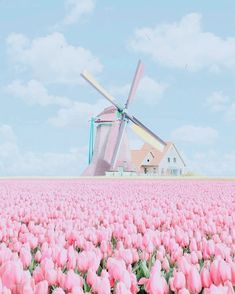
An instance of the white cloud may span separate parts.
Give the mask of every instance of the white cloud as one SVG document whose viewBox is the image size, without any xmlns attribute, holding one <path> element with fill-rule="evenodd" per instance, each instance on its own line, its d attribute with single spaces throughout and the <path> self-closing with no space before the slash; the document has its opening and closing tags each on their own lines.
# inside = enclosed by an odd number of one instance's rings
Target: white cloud
<svg viewBox="0 0 235 294">
<path fill-rule="evenodd" d="M 0 125 L 0 158 L 2 158 L 7 159 L 11 157 L 11 154 L 15 154 L 17 152 L 16 141 L 16 137 L 12 129 L 9 125 L 7 125 L 3 124 L 5 125 Z M 2 162 L 1 162 L 2 164 L 4 163 Z"/>
<path fill-rule="evenodd" d="M 13 159 L 16 159 L 6 166 L 6 171 L 1 171 L 1 174 L 13 175 L 28 176 L 79 176 L 82 172 L 81 168 L 86 166 L 86 155 L 85 148 L 81 149 L 73 150 L 63 153 L 36 153 L 32 152 L 20 153 Z"/>
<path fill-rule="evenodd" d="M 210 127 L 205 127 L 188 125 L 184 125 L 174 130 L 171 134 L 171 138 L 177 142 L 185 142 L 199 144 L 211 144 L 215 142 L 218 137 L 218 131 Z"/>
<path fill-rule="evenodd" d="M 225 110 L 228 108 L 228 104 L 230 100 L 228 96 L 226 96 L 220 91 L 216 91 L 212 93 L 211 96 L 208 97 L 206 101 L 206 106 L 208 106 L 211 111 L 216 112 L 220 112 Z"/>
<path fill-rule="evenodd" d="M 155 27 L 148 27 L 137 29 L 134 34 L 134 36 L 128 46 L 134 50 L 134 51 L 149 54 L 153 59 L 155 61 L 163 65 L 171 67 L 183 68 L 187 67 L 187 69 L 192 71 L 199 70 L 206 67 L 212 71 L 217 71 L 224 67 L 235 69 L 235 37 L 222 38 L 212 33 L 203 30 L 201 20 L 202 16 L 197 13 L 192 13 L 184 16 L 180 21 L 172 23 L 159 25 Z"/>
<path fill-rule="evenodd" d="M 230 105 L 229 106 L 226 112 L 226 118 L 231 121 L 235 121 L 235 102 L 234 102 Z"/>
<path fill-rule="evenodd" d="M 32 70 L 33 77 L 42 81 L 50 83 L 80 83 L 81 81 L 80 73 L 86 68 L 94 74 L 100 73 L 103 67 L 98 58 L 93 55 L 89 50 L 79 46 L 75 46 L 68 44 L 62 33 L 57 32 L 52 34 L 30 40 L 25 36 L 21 34 L 12 34 L 7 37 L 8 53 L 11 60 L 18 68 L 20 65 L 22 70 Z"/>
<path fill-rule="evenodd" d="M 43 106 L 54 104 L 62 106 L 67 106 L 71 105 L 71 101 L 67 98 L 62 96 L 59 96 L 49 95 L 47 90 L 42 83 L 36 80 L 30 80 L 28 83 L 24 84 L 20 81 L 14 81 L 10 84 L 6 86 L 6 89 L 7 93 L 20 98 L 28 104 L 32 105 L 37 104 Z"/>
<path fill-rule="evenodd" d="M 2 124 L 4 125 L 0 125 L 0 143 L 3 139 L 3 141 L 11 142 L 15 142 L 16 138 L 16 137 L 11 127 L 8 125 Z"/>
<path fill-rule="evenodd" d="M 108 103 L 104 100 L 102 99 L 93 104 L 91 104 L 83 102 L 75 102 L 69 107 L 60 108 L 55 117 L 50 118 L 48 121 L 51 124 L 57 127 L 83 127 L 88 124 L 89 120 L 93 117 L 98 115 L 104 108 L 108 106 Z"/>
<path fill-rule="evenodd" d="M 205 105 L 206 106 L 212 111 L 215 112 L 220 112 L 223 114 L 224 118 L 228 120 L 229 121 L 235 121 L 235 102 L 232 102 L 230 98 L 222 93 L 221 91 L 216 91 L 212 93 L 212 95 L 207 98 Z"/>
<path fill-rule="evenodd" d="M 68 25 L 76 23 L 80 18 L 88 14 L 92 13 L 95 7 L 95 1 L 93 0 L 65 0 L 65 2 L 66 14 L 62 24 Z"/>
<path fill-rule="evenodd" d="M 134 97 L 134 101 L 136 99 L 140 100 L 144 103 L 151 105 L 157 104 L 162 97 L 163 94 L 167 88 L 167 84 L 160 82 L 159 82 L 148 76 L 144 76 L 140 81 L 139 87 L 137 88 L 136 97 Z M 119 99 L 118 97 L 124 97 L 124 102 L 127 99 L 131 84 L 125 84 L 127 85 L 119 86 L 111 86 L 110 88 L 110 92 Z"/>
<path fill-rule="evenodd" d="M 46 153 L 25 152 L 20 149 L 17 143 L 17 138 L 11 126 L 7 125 L 0 125 L 0 175 L 3 176 L 50 176 L 80 175 L 81 171 L 81 167 L 85 167 L 86 163 L 86 149 L 85 147 L 77 149 L 75 147 L 67 152 L 61 153 L 46 152 Z"/>
<path fill-rule="evenodd" d="M 217 152 L 214 150 L 209 150 L 206 152 L 196 153 L 191 157 L 186 158 L 187 165 L 190 171 L 193 171 L 195 174 L 207 176 L 221 176 L 219 177 L 228 176 L 235 176 L 235 151 L 231 151 L 225 154 L 221 154 Z"/>
</svg>

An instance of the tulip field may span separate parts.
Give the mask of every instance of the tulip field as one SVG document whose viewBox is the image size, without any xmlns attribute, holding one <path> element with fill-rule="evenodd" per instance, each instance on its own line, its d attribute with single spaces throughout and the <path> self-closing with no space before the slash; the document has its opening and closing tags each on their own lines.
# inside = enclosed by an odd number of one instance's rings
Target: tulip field
<svg viewBox="0 0 235 294">
<path fill-rule="evenodd" d="M 157 294 L 172 293 L 184 294 L 191 293 L 234 293 L 235 285 L 235 180 L 197 180 L 105 179 L 59 179 L 23 180 L 1 179 L 0 184 L 0 293 L 39 294 L 51 293 L 56 294 L 68 293 L 73 294 L 90 293 L 105 294 L 114 293 L 118 294 L 145 293 Z"/>
</svg>

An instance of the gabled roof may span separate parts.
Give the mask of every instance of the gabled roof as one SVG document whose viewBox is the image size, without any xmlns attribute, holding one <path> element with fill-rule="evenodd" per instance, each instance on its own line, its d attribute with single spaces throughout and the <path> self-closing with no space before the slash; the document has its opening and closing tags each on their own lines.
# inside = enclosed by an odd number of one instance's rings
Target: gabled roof
<svg viewBox="0 0 235 294">
<path fill-rule="evenodd" d="M 184 164 L 185 166 L 185 163 L 182 158 L 174 144 L 171 142 L 165 142 L 167 143 L 163 151 L 164 152 L 161 152 L 145 142 L 140 150 L 131 150 L 131 153 L 132 161 L 135 165 L 137 168 L 141 166 L 141 164 L 149 152 L 151 152 L 152 153 L 154 157 L 152 161 L 149 162 L 149 165 L 158 166 L 171 146 L 173 146 Z"/>
</svg>

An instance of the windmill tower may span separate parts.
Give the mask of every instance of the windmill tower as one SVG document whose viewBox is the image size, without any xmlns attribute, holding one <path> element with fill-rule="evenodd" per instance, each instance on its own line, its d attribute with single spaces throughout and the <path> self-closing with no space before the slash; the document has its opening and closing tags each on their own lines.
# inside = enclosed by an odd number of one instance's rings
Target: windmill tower
<svg viewBox="0 0 235 294">
<path fill-rule="evenodd" d="M 105 108 L 96 118 L 91 120 L 89 154 L 89 165 L 85 170 L 83 174 L 85 176 L 92 176 L 105 175 L 105 171 L 114 171 L 121 166 L 127 171 L 133 171 L 133 166 L 131 160 L 131 156 L 127 134 L 127 126 L 130 126 L 133 131 L 142 139 L 158 150 L 162 151 L 167 144 L 136 118 L 128 112 L 128 108 L 134 97 L 140 80 L 143 74 L 143 64 L 139 61 L 129 93 L 127 100 L 125 105 L 120 105 L 113 96 L 112 96 L 97 82 L 91 74 L 85 71 L 81 74 L 83 78 L 89 82 L 94 88 L 110 102 L 112 106 Z M 95 144 L 93 144 L 94 126 L 96 123 L 96 133 Z"/>
</svg>

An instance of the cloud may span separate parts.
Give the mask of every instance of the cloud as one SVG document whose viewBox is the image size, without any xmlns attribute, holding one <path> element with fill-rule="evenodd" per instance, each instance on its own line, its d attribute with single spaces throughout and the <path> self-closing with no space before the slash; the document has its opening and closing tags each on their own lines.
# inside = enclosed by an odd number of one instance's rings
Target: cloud
<svg viewBox="0 0 235 294">
<path fill-rule="evenodd" d="M 7 125 L 0 125 L 0 175 L 3 176 L 57 176 L 80 175 L 81 171 L 81 167 L 85 167 L 86 163 L 86 147 L 78 148 L 72 148 L 68 152 L 60 153 L 47 152 L 43 153 L 27 152 L 20 150 L 20 149 L 17 143 L 17 138 L 11 126 Z"/>
<path fill-rule="evenodd" d="M 70 25 L 76 23 L 82 17 L 88 14 L 92 13 L 95 7 L 95 1 L 93 0 L 65 0 L 66 15 L 62 23 L 65 25 Z"/>
<path fill-rule="evenodd" d="M 210 127 L 205 127 L 188 125 L 184 125 L 174 130 L 171 134 L 171 138 L 177 142 L 177 141 L 182 142 L 200 144 L 211 144 L 215 142 L 218 137 L 218 131 Z"/>
<path fill-rule="evenodd" d="M 93 104 L 85 103 L 87 102 L 74 102 L 70 107 L 66 107 L 59 109 L 55 117 L 50 118 L 48 121 L 51 125 L 53 125 L 57 127 L 83 127 L 88 124 L 89 120 L 93 117 L 98 115 L 108 104 L 105 100 L 102 99 Z"/>
<path fill-rule="evenodd" d="M 235 121 L 235 102 L 232 102 L 230 98 L 227 96 L 223 94 L 224 93 L 220 91 L 216 91 L 212 93 L 212 95 L 207 98 L 205 105 L 206 106 L 212 111 L 215 112 L 220 112 L 223 114 L 224 118 L 228 120 L 229 121 Z"/>
<path fill-rule="evenodd" d="M 62 33 L 55 32 L 44 37 L 39 37 L 31 40 L 24 35 L 14 33 L 8 36 L 7 40 L 8 52 L 10 59 L 16 66 L 22 70 L 31 70 L 34 78 L 49 83 L 70 83 L 72 84 L 81 83 L 80 73 L 86 68 L 94 74 L 100 73 L 103 67 L 98 58 L 93 55 L 89 50 L 79 46 L 69 45 Z"/>
<path fill-rule="evenodd" d="M 0 125 L 0 141 L 1 139 L 0 143 L 3 139 L 3 141 L 11 142 L 15 142 L 16 138 L 16 137 L 12 129 L 9 125 L 3 124 L 4 125 Z"/>
<path fill-rule="evenodd" d="M 235 102 L 234 102 L 230 104 L 227 110 L 225 116 L 226 114 L 226 118 L 231 121 L 235 121 Z"/>
<path fill-rule="evenodd" d="M 197 13 L 192 13 L 184 16 L 180 21 L 172 23 L 158 25 L 155 27 L 146 27 L 138 29 L 134 32 L 134 36 L 130 41 L 128 46 L 135 51 L 150 55 L 152 59 L 162 65 L 170 67 L 183 68 L 187 67 L 188 70 L 195 71 L 205 68 L 216 72 L 222 68 L 228 68 L 235 69 L 235 37 L 222 38 L 210 32 L 207 32 L 203 30 L 201 19 L 203 17 Z"/>
<path fill-rule="evenodd" d="M 216 112 L 220 112 L 225 110 L 228 108 L 228 104 L 230 100 L 228 96 L 226 96 L 220 91 L 216 91 L 212 93 L 211 96 L 208 97 L 206 101 L 206 106 L 208 106 L 211 111 Z"/>
<path fill-rule="evenodd" d="M 168 86 L 167 84 L 160 82 L 159 82 L 148 76 L 144 76 L 141 80 L 138 89 L 137 87 L 136 97 L 133 99 L 137 99 L 145 103 L 152 105 L 157 104 L 162 97 L 163 93 L 164 93 Z M 111 86 L 110 88 L 110 92 L 115 96 L 118 98 L 119 96 L 126 98 L 124 99 L 126 102 L 130 88 L 131 84 L 125 84 L 127 85 L 119 86 Z"/>
<path fill-rule="evenodd" d="M 235 151 L 231 151 L 225 154 L 217 152 L 214 150 L 209 150 L 206 152 L 196 153 L 191 157 L 186 158 L 187 166 L 190 171 L 192 171 L 197 174 L 207 176 L 221 176 L 219 177 L 228 176 L 235 176 Z"/>
<path fill-rule="evenodd" d="M 23 176 L 78 176 L 82 173 L 81 167 L 86 167 L 86 155 L 85 148 L 75 150 L 75 149 L 62 153 L 47 153 L 37 153 L 31 152 L 19 153 L 15 160 L 7 166 L 5 171 L 0 171 L 2 175 Z"/>
<path fill-rule="evenodd" d="M 57 105 L 63 106 L 67 106 L 71 105 L 71 101 L 67 98 L 62 96 L 59 96 L 49 95 L 47 90 L 41 82 L 36 80 L 30 80 L 28 83 L 24 84 L 20 81 L 13 81 L 11 84 L 7 85 L 5 89 L 7 93 L 20 98 L 28 104 L 33 105 L 37 104 L 42 106 L 46 106 L 54 104 Z"/>
<path fill-rule="evenodd" d="M 0 125 L 0 166 L 3 164 L 3 159 L 8 159 L 12 156 L 10 155 L 17 153 L 16 141 L 16 137 L 12 129 L 9 125 L 3 124 L 4 125 Z M 1 159 L 2 157 L 2 161 Z"/>
</svg>

